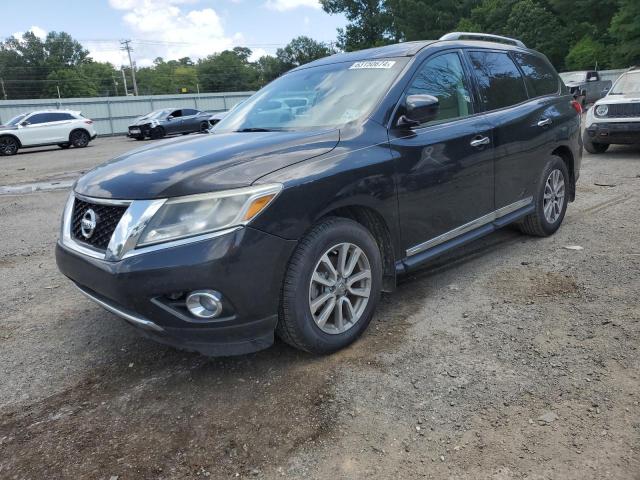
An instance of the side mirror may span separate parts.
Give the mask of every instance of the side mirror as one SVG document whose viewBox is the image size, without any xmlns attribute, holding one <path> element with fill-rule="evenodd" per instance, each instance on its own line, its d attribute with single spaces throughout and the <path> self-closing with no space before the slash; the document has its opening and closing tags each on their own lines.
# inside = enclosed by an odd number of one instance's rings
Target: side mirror
<svg viewBox="0 0 640 480">
<path fill-rule="evenodd" d="M 420 94 L 408 95 L 405 99 L 405 105 L 406 113 L 399 118 L 397 122 L 397 127 L 405 127 L 412 128 L 436 119 L 439 112 L 439 101 L 435 96 Z"/>
<path fill-rule="evenodd" d="M 24 120 L 26 121 L 21 122 L 20 125 L 21 126 L 25 127 L 31 124 L 29 123 L 31 122 Z"/>
<path fill-rule="evenodd" d="M 169 121 L 173 119 L 174 117 L 172 115 L 168 115 L 170 116 L 167 116 L 167 120 L 169 120 Z"/>
</svg>

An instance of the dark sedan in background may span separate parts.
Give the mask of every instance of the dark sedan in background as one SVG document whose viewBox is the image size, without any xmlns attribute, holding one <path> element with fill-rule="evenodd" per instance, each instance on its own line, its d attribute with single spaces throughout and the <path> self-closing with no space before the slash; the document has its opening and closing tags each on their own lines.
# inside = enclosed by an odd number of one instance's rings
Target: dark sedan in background
<svg viewBox="0 0 640 480">
<path fill-rule="evenodd" d="M 156 110 L 137 119 L 133 124 L 128 127 L 128 136 L 137 140 L 142 140 L 146 137 L 153 139 L 163 138 L 167 135 L 178 134 L 186 134 L 196 132 L 205 132 L 210 128 L 209 119 L 212 114 L 193 109 L 185 108 L 183 109 L 168 109 Z"/>
</svg>

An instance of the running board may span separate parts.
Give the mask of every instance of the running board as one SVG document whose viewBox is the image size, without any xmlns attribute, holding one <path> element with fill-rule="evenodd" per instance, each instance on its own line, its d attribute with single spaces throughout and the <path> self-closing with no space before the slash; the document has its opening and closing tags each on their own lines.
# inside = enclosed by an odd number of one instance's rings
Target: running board
<svg viewBox="0 0 640 480">
<path fill-rule="evenodd" d="M 536 204 L 532 202 L 527 205 L 507 214 L 494 219 L 490 222 L 468 231 L 429 248 L 406 257 L 402 260 L 396 262 L 396 274 L 400 275 L 411 271 L 439 256 L 461 246 L 485 236 L 534 212 Z"/>
</svg>

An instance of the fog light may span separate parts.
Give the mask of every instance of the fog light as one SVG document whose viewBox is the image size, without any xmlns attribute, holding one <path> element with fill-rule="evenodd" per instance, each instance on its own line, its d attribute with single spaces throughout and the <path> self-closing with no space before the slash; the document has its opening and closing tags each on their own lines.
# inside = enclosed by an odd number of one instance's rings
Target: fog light
<svg viewBox="0 0 640 480">
<path fill-rule="evenodd" d="M 221 294 L 213 290 L 199 290 L 190 293 L 187 297 L 186 302 L 186 306 L 191 314 L 199 318 L 205 318 L 207 319 L 214 318 L 220 315 L 222 311 Z"/>
</svg>

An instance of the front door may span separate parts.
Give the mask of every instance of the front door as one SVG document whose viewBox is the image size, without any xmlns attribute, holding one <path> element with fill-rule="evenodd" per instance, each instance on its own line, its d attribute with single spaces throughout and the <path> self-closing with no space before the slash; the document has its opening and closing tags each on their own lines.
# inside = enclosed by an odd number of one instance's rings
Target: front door
<svg viewBox="0 0 640 480">
<path fill-rule="evenodd" d="M 439 101 L 439 112 L 436 119 L 411 130 L 392 128 L 389 133 L 391 149 L 396 159 L 398 179 L 399 213 L 402 242 L 407 256 L 412 256 L 444 242 L 474 228 L 480 220 L 494 210 L 493 150 L 492 146 L 491 127 L 484 115 L 476 113 L 477 108 L 460 51 L 450 51 L 428 58 L 421 66 L 405 92 L 405 96 L 413 94 L 425 94 L 437 97 Z"/>
</svg>

